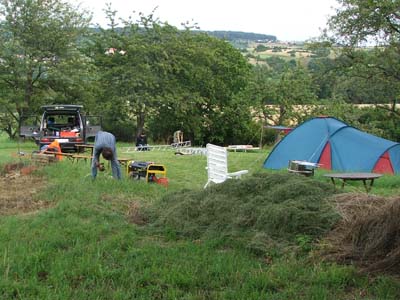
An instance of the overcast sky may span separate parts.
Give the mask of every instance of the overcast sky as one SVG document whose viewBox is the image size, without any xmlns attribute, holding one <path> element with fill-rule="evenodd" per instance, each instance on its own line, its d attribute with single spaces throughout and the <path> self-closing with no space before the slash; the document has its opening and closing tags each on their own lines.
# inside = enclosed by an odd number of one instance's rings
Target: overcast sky
<svg viewBox="0 0 400 300">
<path fill-rule="evenodd" d="M 148 16 L 156 6 L 157 8 L 155 15 L 162 21 L 181 28 L 180 23 L 188 21 L 192 23 L 197 23 L 201 30 L 213 31 L 218 30 L 239 31 L 259 33 L 274 35 L 280 40 L 287 41 L 301 41 L 320 35 L 320 29 L 325 28 L 328 17 L 334 14 L 333 8 L 338 6 L 336 0 L 249 0 L 245 1 L 223 0 L 200 0 L 194 1 L 184 0 L 79 0 L 68 0 L 75 5 L 79 4 L 93 13 L 93 23 L 106 27 L 105 15 L 104 10 L 106 3 L 111 3 L 113 9 L 118 11 L 118 16 L 126 18 L 130 15 L 135 17 L 139 11 Z"/>
</svg>

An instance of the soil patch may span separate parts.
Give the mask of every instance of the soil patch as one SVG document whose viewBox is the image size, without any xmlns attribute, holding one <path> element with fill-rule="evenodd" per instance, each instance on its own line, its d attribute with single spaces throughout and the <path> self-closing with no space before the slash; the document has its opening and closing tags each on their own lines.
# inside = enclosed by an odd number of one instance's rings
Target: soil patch
<svg viewBox="0 0 400 300">
<path fill-rule="evenodd" d="M 49 207 L 51 204 L 44 199 L 38 199 L 37 195 L 45 186 L 45 180 L 33 172 L 38 168 L 36 167 L 19 163 L 11 163 L 5 165 L 2 169 L 0 177 L 0 215 L 11 215 L 31 213 L 41 209 Z"/>
<path fill-rule="evenodd" d="M 139 202 L 135 201 L 133 201 L 130 205 L 127 213 L 127 217 L 129 221 L 130 222 L 137 225 L 143 225 L 147 224 L 148 221 L 146 217 L 141 211 Z"/>
</svg>

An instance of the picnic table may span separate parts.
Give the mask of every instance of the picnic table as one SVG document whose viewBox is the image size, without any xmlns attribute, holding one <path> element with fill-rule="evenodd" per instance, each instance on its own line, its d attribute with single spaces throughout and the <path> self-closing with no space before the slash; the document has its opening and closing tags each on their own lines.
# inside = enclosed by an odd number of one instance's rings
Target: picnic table
<svg viewBox="0 0 400 300">
<path fill-rule="evenodd" d="M 374 180 L 379 178 L 384 175 L 383 174 L 373 173 L 333 173 L 329 174 L 324 174 L 324 176 L 330 178 L 334 186 L 336 187 L 335 180 L 337 179 L 342 180 L 342 188 L 344 188 L 344 185 L 346 181 L 362 181 L 367 193 L 371 190 L 372 186 L 373 186 Z M 368 186 L 367 181 L 369 181 L 369 185 Z"/>
<path fill-rule="evenodd" d="M 77 144 L 76 146 L 79 153 L 83 152 L 87 152 L 85 151 L 88 150 L 90 151 L 90 155 L 93 156 L 94 146 L 94 144 Z"/>
<path fill-rule="evenodd" d="M 86 163 L 89 159 L 90 161 L 93 157 L 94 156 L 83 155 L 77 154 L 75 154 L 69 157 L 72 161 L 73 162 L 78 162 L 80 160 L 84 160 Z"/>
<path fill-rule="evenodd" d="M 245 152 L 253 150 L 257 150 L 261 149 L 258 147 L 254 147 L 251 145 L 229 145 L 227 148 L 227 150 L 230 150 L 235 152 L 239 151 L 243 151 Z"/>
</svg>

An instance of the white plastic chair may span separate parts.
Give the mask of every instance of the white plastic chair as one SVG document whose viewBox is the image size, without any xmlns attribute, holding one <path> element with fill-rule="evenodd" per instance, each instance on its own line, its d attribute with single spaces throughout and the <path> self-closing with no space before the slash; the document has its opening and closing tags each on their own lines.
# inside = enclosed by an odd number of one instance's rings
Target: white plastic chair
<svg viewBox="0 0 400 300">
<path fill-rule="evenodd" d="M 248 173 L 248 170 L 243 170 L 231 173 L 228 173 L 228 153 L 226 148 L 218 146 L 211 144 L 206 144 L 207 156 L 207 166 L 208 180 L 204 187 L 204 190 L 211 182 L 216 184 L 221 183 L 229 179 L 235 178 L 239 178 L 243 175 Z"/>
</svg>

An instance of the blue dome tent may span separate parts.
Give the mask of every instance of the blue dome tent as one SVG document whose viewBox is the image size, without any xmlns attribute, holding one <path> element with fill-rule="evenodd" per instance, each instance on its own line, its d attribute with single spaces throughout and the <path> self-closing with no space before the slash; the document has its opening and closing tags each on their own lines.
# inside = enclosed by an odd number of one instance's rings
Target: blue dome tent
<svg viewBox="0 0 400 300">
<path fill-rule="evenodd" d="M 393 174 L 398 174 L 400 171 L 400 144 L 395 142 L 372 135 L 357 129 L 335 118 L 329 117 L 317 117 L 309 120 L 299 125 L 285 136 L 272 150 L 264 162 L 264 167 L 268 169 L 280 169 L 287 168 L 289 160 L 302 160 L 315 163 L 319 163 L 324 169 L 348 172 L 371 172 Z"/>
</svg>

